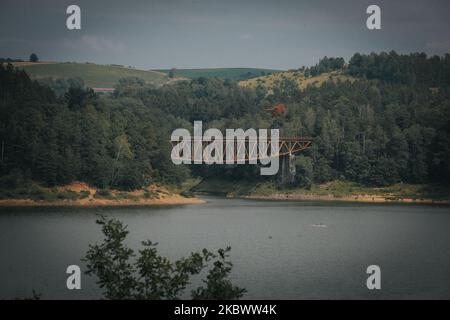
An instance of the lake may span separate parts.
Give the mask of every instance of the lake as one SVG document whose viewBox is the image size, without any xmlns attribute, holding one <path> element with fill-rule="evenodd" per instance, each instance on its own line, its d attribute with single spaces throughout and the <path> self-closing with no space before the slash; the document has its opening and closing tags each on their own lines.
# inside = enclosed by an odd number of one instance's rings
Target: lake
<svg viewBox="0 0 450 320">
<path fill-rule="evenodd" d="M 99 213 L 120 219 L 127 225 L 130 233 L 127 243 L 134 249 L 139 248 L 141 241 L 147 239 L 159 242 L 158 248 L 161 254 L 174 259 L 203 248 L 216 249 L 231 246 L 231 259 L 234 264 L 232 278 L 234 283 L 248 290 L 244 298 L 257 299 L 450 299 L 450 207 L 434 206 L 316 202 L 260 201 L 205 197 L 207 204 L 168 207 L 108 208 L 0 208 L 0 298 L 21 298 L 31 296 L 32 289 L 42 294 L 42 299 L 82 299 L 101 298 L 101 291 L 97 288 L 94 278 L 82 275 L 82 290 L 66 290 L 66 266 L 73 264 L 84 266 L 80 260 L 85 254 L 89 244 L 101 240 L 100 227 L 94 223 Z M 381 269 L 381 290 L 368 290 L 366 286 L 366 270 L 369 265 L 378 265 Z M 193 286 L 198 285 L 200 280 L 194 277 Z"/>
</svg>

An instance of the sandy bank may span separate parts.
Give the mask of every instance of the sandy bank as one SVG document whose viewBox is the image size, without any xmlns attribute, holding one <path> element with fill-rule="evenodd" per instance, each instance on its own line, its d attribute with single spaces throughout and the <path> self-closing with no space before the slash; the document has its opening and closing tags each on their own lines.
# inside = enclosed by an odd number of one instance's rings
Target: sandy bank
<svg viewBox="0 0 450 320">
<path fill-rule="evenodd" d="M 146 206 L 175 205 L 200 204 L 206 202 L 202 200 L 194 197 L 185 197 L 177 193 L 169 191 L 168 189 L 161 186 L 155 185 L 148 186 L 147 188 L 128 192 L 123 192 L 116 190 L 110 190 L 107 196 L 97 196 L 98 189 L 81 182 L 76 182 L 69 185 L 58 187 L 54 190 L 47 189 L 46 192 L 71 192 L 71 195 L 84 193 L 84 196 L 72 199 L 47 199 L 43 200 L 24 198 L 18 198 L 0 199 L 0 207 L 15 206 L 79 206 L 83 207 L 106 206 Z"/>
<path fill-rule="evenodd" d="M 15 206 L 79 206 L 83 207 L 106 206 L 147 206 L 170 205 L 200 204 L 205 202 L 203 200 L 196 198 L 188 198 L 177 195 L 174 195 L 159 199 L 140 199 L 136 200 L 124 199 L 119 200 L 97 199 L 64 200 L 47 201 L 45 200 L 17 199 L 4 199 L 0 200 L 0 207 Z"/>
</svg>

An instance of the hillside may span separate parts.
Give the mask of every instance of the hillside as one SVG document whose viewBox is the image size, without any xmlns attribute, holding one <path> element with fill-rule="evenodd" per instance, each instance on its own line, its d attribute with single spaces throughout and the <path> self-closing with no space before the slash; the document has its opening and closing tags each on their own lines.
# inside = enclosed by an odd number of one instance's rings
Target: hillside
<svg viewBox="0 0 450 320">
<path fill-rule="evenodd" d="M 202 77 L 209 78 L 218 77 L 216 78 L 235 80 L 243 80 L 276 73 L 281 72 L 280 70 L 267 69 L 259 68 L 202 68 L 198 69 L 175 69 L 175 76 L 180 77 L 192 79 Z M 161 69 L 154 71 L 161 72 L 168 74 L 171 69 Z"/>
<path fill-rule="evenodd" d="M 342 73 L 342 71 L 335 71 L 323 73 L 319 75 L 306 77 L 302 71 L 296 70 L 292 71 L 288 71 L 276 73 L 270 75 L 258 77 L 241 81 L 239 83 L 242 87 L 255 88 L 259 85 L 267 89 L 272 89 L 275 83 L 279 81 L 286 80 L 284 79 L 295 81 L 298 85 L 300 89 L 305 89 L 308 85 L 321 86 L 325 82 L 329 80 L 336 82 L 339 80 L 342 81 L 347 81 L 345 80 L 354 81 L 356 78 Z"/>
<path fill-rule="evenodd" d="M 90 63 L 70 63 L 48 62 L 31 63 L 29 62 L 19 62 L 13 64 L 17 67 L 22 68 L 29 74 L 32 79 L 39 79 L 51 77 L 55 79 L 60 78 L 81 78 L 88 87 L 113 87 L 118 83 L 119 79 L 129 77 L 137 77 L 146 81 L 147 83 L 159 86 L 169 81 L 168 75 L 160 72 L 140 70 L 118 66 L 106 65 L 101 65 Z"/>
<path fill-rule="evenodd" d="M 242 89 L 237 82 L 227 82 L 216 79 L 194 79 L 190 81 L 178 81 L 154 90 L 139 90 L 142 84 L 130 82 L 127 88 L 116 95 L 93 95 L 88 90 L 68 90 L 63 99 L 50 93 L 48 86 L 31 82 L 27 75 L 15 69 L 0 65 L 0 136 L 5 137 L 2 146 L 3 161 L 0 167 L 0 187 L 22 186 L 31 181 L 49 187 L 64 185 L 79 181 L 104 189 L 134 190 L 144 187 L 150 183 L 179 184 L 190 178 L 206 179 L 227 176 L 231 180 L 241 180 L 252 185 L 261 182 L 276 182 L 277 178 L 260 176 L 259 166 L 175 166 L 172 162 L 168 139 L 175 128 L 190 128 L 189 123 L 201 119 L 206 127 L 225 128 L 279 128 L 281 136 L 308 136 L 314 139 L 313 146 L 296 156 L 294 162 L 296 174 L 293 186 L 306 189 L 332 181 L 343 180 L 369 188 L 376 188 L 396 185 L 449 183 L 450 179 L 450 126 L 448 73 L 440 75 L 450 64 L 450 55 L 437 61 L 435 57 L 417 59 L 416 54 L 397 56 L 392 52 L 392 60 L 383 55 L 353 57 L 343 71 L 327 69 L 323 62 L 314 69 L 304 69 L 306 74 L 315 74 L 307 78 L 298 70 L 263 78 L 275 80 L 289 77 L 301 87 L 311 83 L 310 89 L 301 92 L 290 86 L 270 96 Z M 273 113 L 267 108 L 281 102 L 286 112 Z M 435 68 L 415 68 L 410 66 L 436 64 Z M 318 86 L 328 79 L 336 84 Z M 221 191 L 227 190 L 225 184 L 216 184 Z M 380 60 L 384 63 L 370 65 L 370 60 Z M 420 190 L 412 190 L 404 192 L 418 195 Z M 368 80 L 342 81 L 362 78 Z"/>
</svg>

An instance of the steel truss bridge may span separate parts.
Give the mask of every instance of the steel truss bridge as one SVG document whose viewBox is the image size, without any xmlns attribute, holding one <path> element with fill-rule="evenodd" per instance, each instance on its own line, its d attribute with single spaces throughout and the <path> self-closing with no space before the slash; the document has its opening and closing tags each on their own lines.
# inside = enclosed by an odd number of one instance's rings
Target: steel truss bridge
<svg viewBox="0 0 450 320">
<path fill-rule="evenodd" d="M 276 146 L 272 145 L 272 140 L 269 138 L 265 140 L 248 138 L 244 139 L 240 138 L 236 138 L 230 142 L 225 139 L 214 139 L 211 141 L 201 141 L 202 145 L 202 162 L 207 163 L 214 160 L 215 156 L 213 154 L 212 159 L 205 158 L 203 150 L 208 146 L 218 142 L 223 144 L 222 151 L 223 163 L 244 163 L 260 161 L 272 157 L 287 157 L 291 158 L 295 155 L 307 149 L 312 143 L 312 138 L 306 137 L 279 137 L 278 149 L 271 152 L 274 147 Z M 195 140 L 193 139 L 182 140 L 182 141 L 190 144 L 190 155 L 183 156 L 183 154 L 176 160 L 189 160 L 194 162 L 194 151 Z M 179 141 L 171 141 L 172 148 L 173 147 L 181 142 Z M 229 156 L 231 150 L 233 150 L 233 154 Z M 262 151 L 261 148 L 261 142 L 265 142 L 262 145 Z M 230 159 L 227 161 L 227 157 Z"/>
</svg>

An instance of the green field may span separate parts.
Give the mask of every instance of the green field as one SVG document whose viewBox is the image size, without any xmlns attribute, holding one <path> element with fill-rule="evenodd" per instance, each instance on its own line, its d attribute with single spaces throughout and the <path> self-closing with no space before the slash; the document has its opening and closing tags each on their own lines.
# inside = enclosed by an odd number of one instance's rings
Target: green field
<svg viewBox="0 0 450 320">
<path fill-rule="evenodd" d="M 205 69 L 199 68 L 201 69 L 175 69 L 175 76 L 178 77 L 188 78 L 192 79 L 201 77 L 210 78 L 216 77 L 217 78 L 235 80 L 243 80 L 261 76 L 268 75 L 282 71 L 280 70 L 266 69 L 260 68 L 203 68 Z M 171 69 L 162 69 L 154 71 L 162 72 L 168 74 Z"/>
<path fill-rule="evenodd" d="M 159 86 L 165 83 L 169 80 L 167 75 L 160 72 L 140 70 L 117 66 L 105 65 L 101 65 L 90 63 L 35 63 L 33 64 L 17 65 L 17 67 L 22 68 L 29 74 L 31 78 L 39 80 L 39 79 L 51 77 L 55 79 L 58 78 L 81 78 L 87 87 L 103 87 L 108 88 L 113 87 L 118 83 L 119 79 L 129 77 L 137 77 L 142 79 L 148 83 Z"/>
<path fill-rule="evenodd" d="M 100 65 L 92 63 L 74 63 L 46 62 L 32 63 L 26 62 L 24 63 L 13 63 L 16 67 L 24 69 L 32 78 L 37 80 L 47 78 L 51 78 L 55 79 L 62 78 L 82 78 L 86 86 L 95 88 L 98 87 L 110 88 L 115 86 L 121 78 L 132 77 L 137 77 L 142 79 L 148 83 L 158 86 L 165 84 L 170 80 L 168 76 L 169 69 L 155 70 L 141 70 L 118 66 L 110 65 Z M 176 78 L 191 79 L 201 77 L 211 78 L 214 77 L 233 80 L 244 80 L 280 72 L 279 70 L 251 68 L 212 68 L 210 69 L 177 69 L 175 73 Z"/>
</svg>

